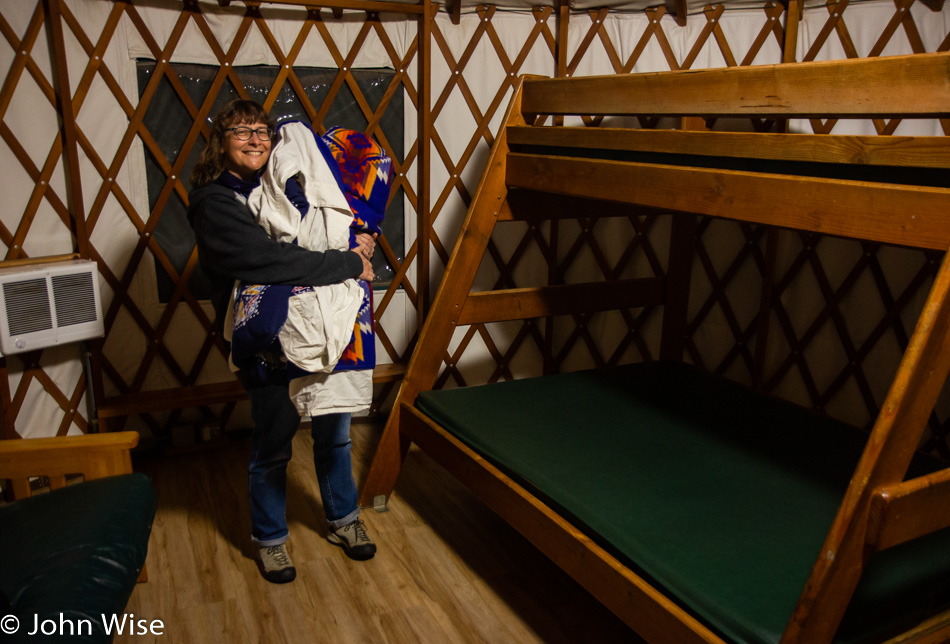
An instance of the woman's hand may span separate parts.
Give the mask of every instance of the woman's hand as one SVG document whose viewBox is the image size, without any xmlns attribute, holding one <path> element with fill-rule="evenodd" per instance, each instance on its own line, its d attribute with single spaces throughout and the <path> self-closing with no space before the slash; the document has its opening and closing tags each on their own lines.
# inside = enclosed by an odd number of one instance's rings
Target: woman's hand
<svg viewBox="0 0 950 644">
<path fill-rule="evenodd" d="M 375 278 L 375 274 L 373 270 L 372 264 L 363 254 L 359 253 L 357 249 L 354 249 L 350 252 L 356 252 L 361 258 L 363 265 L 363 272 L 359 275 L 359 279 L 369 282 L 372 282 Z"/>
<path fill-rule="evenodd" d="M 352 250 L 356 250 L 367 259 L 372 259 L 375 250 L 376 242 L 375 243 L 376 234 L 362 233 L 358 233 L 355 235 L 356 247 Z"/>
<path fill-rule="evenodd" d="M 355 237 L 356 243 L 356 247 L 350 250 L 359 254 L 363 263 L 363 272 L 358 278 L 370 282 L 375 279 L 375 274 L 371 262 L 375 249 L 376 241 L 375 243 L 376 234 L 361 233 L 357 233 Z"/>
</svg>

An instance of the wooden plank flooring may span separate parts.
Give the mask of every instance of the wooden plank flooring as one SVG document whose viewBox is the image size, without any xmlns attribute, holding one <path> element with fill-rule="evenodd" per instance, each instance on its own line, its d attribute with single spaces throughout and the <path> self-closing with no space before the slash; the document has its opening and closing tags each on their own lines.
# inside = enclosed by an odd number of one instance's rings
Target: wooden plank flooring
<svg viewBox="0 0 950 644">
<path fill-rule="evenodd" d="M 246 492 L 247 439 L 233 440 L 220 447 L 179 456 L 135 455 L 134 466 L 152 477 L 159 501 L 147 561 L 149 581 L 137 585 L 126 610 L 136 621 L 161 619 L 165 627 L 163 636 L 117 636 L 115 642 L 160 643 L 221 642 L 237 643 L 330 642 L 553 642 L 640 642 L 635 634 L 419 450 L 412 450 L 386 513 L 364 510 L 362 515 L 380 551 L 370 562 L 351 562 L 339 548 L 327 542 L 320 497 L 313 469 L 309 433 L 301 430 L 296 437 L 288 484 L 289 549 L 299 574 L 292 584 L 274 585 L 261 579 L 251 545 Z M 368 422 L 353 426 L 354 466 L 358 482 L 363 479 L 381 430 Z"/>
</svg>

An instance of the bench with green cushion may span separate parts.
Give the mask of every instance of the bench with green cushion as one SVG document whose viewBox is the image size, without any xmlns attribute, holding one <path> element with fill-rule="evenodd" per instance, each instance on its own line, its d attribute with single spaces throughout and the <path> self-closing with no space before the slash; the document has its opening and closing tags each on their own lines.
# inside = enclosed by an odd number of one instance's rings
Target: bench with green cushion
<svg viewBox="0 0 950 644">
<path fill-rule="evenodd" d="M 86 481 L 0 506 L 0 551 L 4 560 L 0 570 L 0 604 L 8 603 L 10 613 L 18 618 L 21 628 L 9 641 L 31 642 L 42 638 L 28 635 L 36 621 L 53 620 L 58 630 L 61 618 L 77 626 L 72 642 L 111 642 L 112 638 L 104 629 L 103 619 L 115 615 L 121 617 L 145 562 L 149 536 L 156 509 L 156 500 L 151 481 L 144 474 L 134 473 Z M 51 640 L 68 641 L 58 635 L 51 635 Z"/>
<path fill-rule="evenodd" d="M 839 506 L 866 439 L 866 433 L 679 363 L 654 362 L 419 394 L 416 407 L 499 468 L 730 642 L 779 642 Z M 923 611 L 944 607 L 950 598 L 950 534 L 945 529 L 921 540 L 874 554 L 836 638 L 837 642 L 880 641 L 885 632 L 920 621 Z M 912 466 L 912 473 L 941 469 L 944 465 L 921 455 Z"/>
</svg>

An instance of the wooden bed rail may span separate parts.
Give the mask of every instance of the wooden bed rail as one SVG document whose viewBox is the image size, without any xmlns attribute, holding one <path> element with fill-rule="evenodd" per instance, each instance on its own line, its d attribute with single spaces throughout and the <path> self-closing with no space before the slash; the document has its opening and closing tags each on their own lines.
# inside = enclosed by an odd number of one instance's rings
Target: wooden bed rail
<svg viewBox="0 0 950 644">
<path fill-rule="evenodd" d="M 658 130 L 605 127 L 547 127 L 513 126 L 506 130 L 510 146 L 526 145 L 589 150 L 611 150 L 669 155 L 674 154 L 782 161 L 885 166 L 908 166 L 922 168 L 950 168 L 950 149 L 945 136 L 869 136 L 792 133 L 759 133 L 716 131 Z"/>
<path fill-rule="evenodd" d="M 717 117 L 721 116 L 796 117 L 881 117 L 898 114 L 908 117 L 934 118 L 946 115 L 950 104 L 950 57 L 945 52 L 874 58 L 758 66 L 575 78 L 533 79 L 525 83 L 522 105 L 524 114 L 585 115 L 652 115 Z M 899 82 L 901 91 L 894 91 Z"/>
<path fill-rule="evenodd" d="M 834 180 L 817 177 L 791 176 L 667 165 L 530 154 L 510 153 L 507 162 L 507 186 L 559 194 L 629 203 L 647 207 L 699 214 L 893 244 L 940 250 L 950 248 L 950 228 L 944 222 L 949 189 Z M 851 204 L 847 213 L 840 213 L 840 204 Z M 912 211 L 904 207 L 910 200 L 916 204 Z M 761 204 L 771 202 L 773 207 L 764 210 Z M 859 219 L 854 216 L 854 211 L 863 213 Z M 672 193 L 668 186 L 678 186 Z"/>
<path fill-rule="evenodd" d="M 595 580 L 587 586 L 589 591 L 606 606 L 620 615 L 635 613 L 646 626 L 641 632 L 650 641 L 665 641 L 680 644 L 723 644 L 722 640 L 694 617 L 676 605 L 637 575 L 628 570 L 615 558 L 547 506 L 532 496 L 519 484 L 416 409 L 406 406 L 398 410 L 411 440 L 430 453 L 439 453 L 442 464 L 447 467 L 482 500 L 498 511 L 499 515 L 556 560 L 569 574 Z M 572 547 L 574 539 L 583 543 L 595 556 L 585 556 Z M 429 428 L 424 433 L 416 430 L 420 426 Z"/>
</svg>

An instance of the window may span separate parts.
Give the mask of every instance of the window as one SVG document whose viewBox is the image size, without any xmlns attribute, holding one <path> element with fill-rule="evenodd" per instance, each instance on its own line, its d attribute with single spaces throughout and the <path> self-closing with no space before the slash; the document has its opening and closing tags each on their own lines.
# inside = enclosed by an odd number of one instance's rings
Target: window
<svg viewBox="0 0 950 644">
<path fill-rule="evenodd" d="M 144 116 L 144 124 L 169 163 L 177 159 L 193 120 L 168 80 L 163 78 Z M 154 232 L 154 238 L 179 273 L 184 270 L 195 243 L 193 233 L 187 221 L 185 203 L 176 192 L 168 200 Z M 344 83 L 332 101 L 323 124 L 326 128 L 337 126 L 363 131 L 368 124 L 350 88 Z M 196 106 L 203 102 L 218 71 L 217 65 L 174 64 L 173 69 Z M 403 122 L 403 93 L 397 91 L 391 99 L 379 125 L 398 161 L 404 159 Z M 365 101 L 375 110 L 392 81 L 395 72 L 386 69 L 352 69 L 352 74 Z M 294 68 L 309 101 L 318 111 L 328 95 L 338 69 Z M 252 99 L 263 103 L 275 81 L 280 68 L 276 66 L 250 66 L 233 68 Z M 401 260 L 405 254 L 403 194 L 401 189 L 390 202 L 382 228 L 389 244 Z M 289 83 L 285 83 L 269 114 L 278 123 L 289 120 L 309 121 L 300 99 Z M 153 209 L 167 177 L 147 145 L 145 155 L 150 210 Z M 374 268 L 378 277 L 373 287 L 386 288 L 395 274 L 379 251 L 374 258 Z M 174 290 L 174 284 L 160 263 L 155 262 L 160 302 L 168 302 Z M 210 293 L 206 276 L 197 267 L 189 283 L 189 290 L 197 299 L 207 299 Z M 181 183 L 190 190 L 189 175 L 205 142 L 202 136 L 190 153 L 181 173 Z M 138 85 L 141 98 L 155 68 L 153 60 L 138 60 Z M 239 94 L 227 80 L 219 91 L 211 115 Z"/>
</svg>

